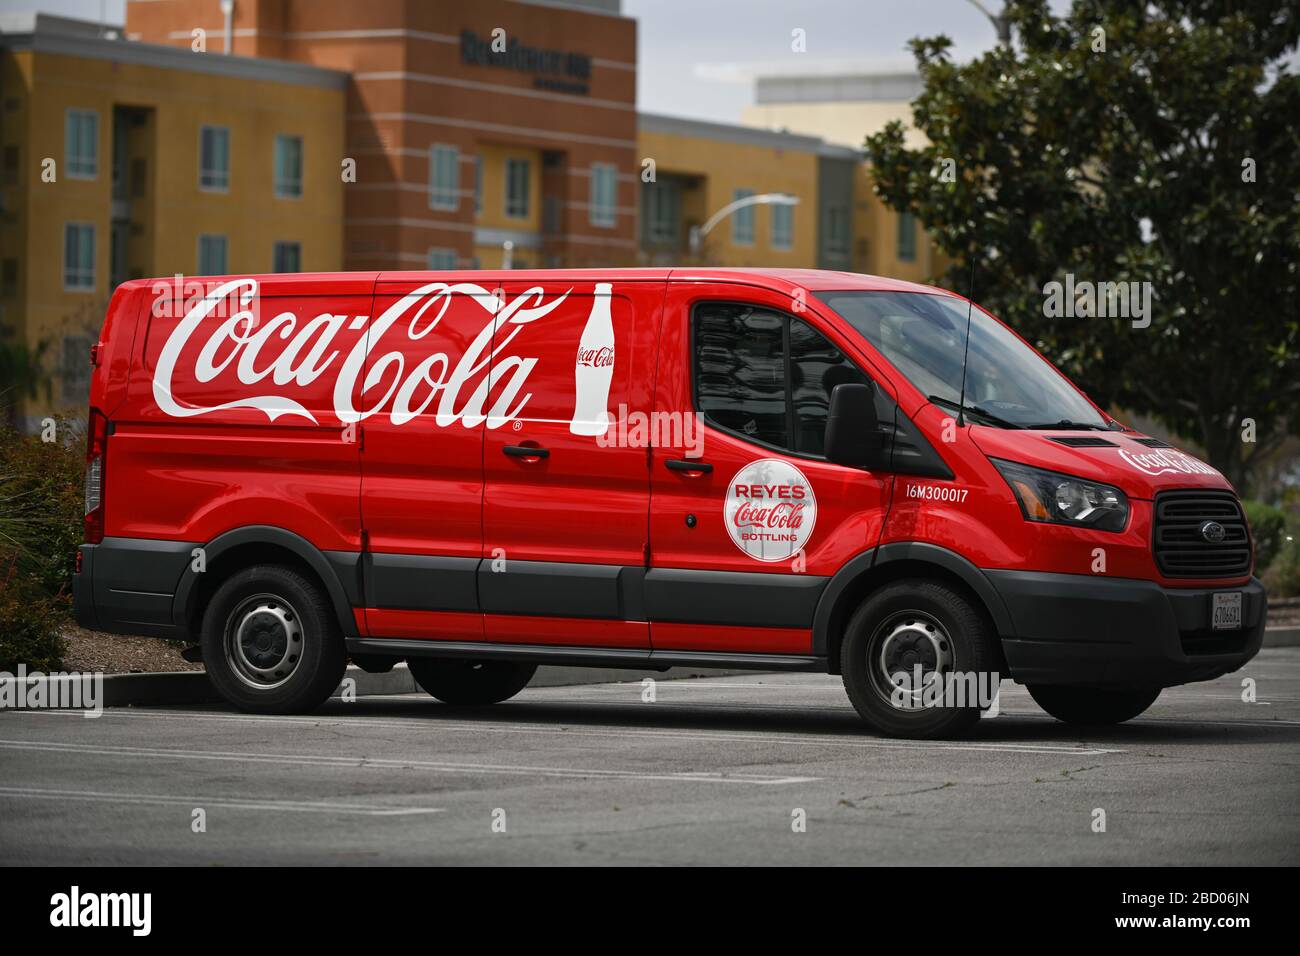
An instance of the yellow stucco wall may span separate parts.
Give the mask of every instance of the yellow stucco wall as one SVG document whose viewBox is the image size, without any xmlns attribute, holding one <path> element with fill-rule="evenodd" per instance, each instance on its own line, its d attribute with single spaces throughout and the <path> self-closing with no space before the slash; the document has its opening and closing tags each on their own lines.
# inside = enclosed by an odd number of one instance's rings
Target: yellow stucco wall
<svg viewBox="0 0 1300 956">
<path fill-rule="evenodd" d="M 771 243 L 771 206 L 754 206 L 754 243 L 738 245 L 732 241 L 732 221 L 724 220 L 705 239 L 702 258 L 713 266 L 816 267 L 817 157 L 814 153 L 735 143 L 715 139 L 641 130 L 638 137 L 639 156 L 656 160 L 656 175 L 674 174 L 701 177 L 704 183 L 694 197 L 686 197 L 681 215 L 690 223 L 701 224 L 720 208 L 733 201 L 735 189 L 745 188 L 757 194 L 779 192 L 797 196 L 801 203 L 793 209 L 792 243 L 790 249 L 775 249 Z"/>
<path fill-rule="evenodd" d="M 148 276 L 196 273 L 200 233 L 226 235 L 230 273 L 272 272 L 275 241 L 300 242 L 303 272 L 342 268 L 343 190 L 339 167 L 343 157 L 344 91 L 337 89 L 247 79 L 21 50 L 2 53 L 6 96 L 19 98 L 19 110 L 5 117 L 5 144 L 19 146 L 20 182 L 6 188 L 6 203 L 18 218 L 5 232 L 3 255 L 19 257 L 20 301 L 7 304 L 6 323 L 28 344 L 48 339 L 57 343 L 64 335 L 95 334 L 109 298 L 114 106 L 153 110 L 133 137 L 147 170 L 145 196 L 131 199 L 133 230 L 127 269 Z M 68 109 L 94 110 L 98 115 L 97 171 L 93 178 L 73 178 L 66 169 L 65 128 Z M 64 228 L 69 221 L 95 224 L 94 288 L 85 291 L 64 289 Z M 202 125 L 226 126 L 230 132 L 230 185 L 226 192 L 206 192 L 199 187 L 199 130 Z M 278 198 L 274 193 L 274 138 L 281 133 L 303 138 L 303 187 L 301 199 Z M 55 160 L 55 181 L 42 181 L 45 157 Z M 29 415 L 47 410 L 43 400 L 23 409 Z M 56 377 L 53 407 L 63 407 Z"/>
</svg>

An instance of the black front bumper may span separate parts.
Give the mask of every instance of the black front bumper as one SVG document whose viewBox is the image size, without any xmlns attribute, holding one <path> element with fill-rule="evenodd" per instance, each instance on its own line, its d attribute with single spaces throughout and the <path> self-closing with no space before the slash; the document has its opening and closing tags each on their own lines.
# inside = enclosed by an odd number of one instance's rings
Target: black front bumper
<svg viewBox="0 0 1300 956">
<path fill-rule="evenodd" d="M 1012 620 L 1013 634 L 1002 634 L 1003 651 L 1013 679 L 1023 684 L 1069 684 L 1104 686 L 1151 685 L 1169 686 L 1211 679 L 1236 670 L 1256 655 L 1262 644 L 1266 615 L 1266 591 L 1257 578 L 1242 586 L 1207 589 L 1165 588 L 1154 582 L 1130 579 L 1101 579 L 1080 575 L 994 570 L 983 571 L 1002 599 Z M 1243 628 L 1232 631 L 1211 631 L 1211 595 L 1217 591 L 1243 592 Z"/>
</svg>

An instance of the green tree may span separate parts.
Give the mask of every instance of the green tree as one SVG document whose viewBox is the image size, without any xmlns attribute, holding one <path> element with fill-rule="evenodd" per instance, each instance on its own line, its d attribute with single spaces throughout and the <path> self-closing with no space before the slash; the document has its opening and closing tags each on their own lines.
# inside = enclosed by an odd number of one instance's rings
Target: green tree
<svg viewBox="0 0 1300 956">
<path fill-rule="evenodd" d="M 946 36 L 911 42 L 925 88 L 913 105 L 916 125 L 930 140 L 923 149 L 907 149 L 899 122 L 866 139 L 878 193 L 889 207 L 915 213 L 953 264 L 944 280 L 952 289 L 967 292 L 974 258 L 974 296 L 1044 351 L 1102 405 L 1116 404 L 1154 417 L 1205 449 L 1209 461 L 1245 493 L 1252 467 L 1300 427 L 1300 79 L 1287 64 L 1300 36 L 1300 4 L 1270 0 L 1077 0 L 1065 15 L 1053 15 L 1045 0 L 1013 0 L 1006 9 L 1017 38 L 962 66 L 952 62 Z M 1135 328 L 1130 318 L 1049 318 L 1044 288 L 1071 273 L 1077 281 L 1150 282 L 1153 295 L 1150 327 Z M 1255 442 L 1243 442 L 1244 419 L 1255 421 Z"/>
</svg>

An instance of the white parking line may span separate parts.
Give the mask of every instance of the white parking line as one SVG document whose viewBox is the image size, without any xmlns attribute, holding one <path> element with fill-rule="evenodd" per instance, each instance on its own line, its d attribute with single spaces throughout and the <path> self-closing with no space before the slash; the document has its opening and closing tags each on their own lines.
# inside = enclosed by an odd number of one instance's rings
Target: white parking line
<svg viewBox="0 0 1300 956">
<path fill-rule="evenodd" d="M 737 744 L 815 746 L 870 750 L 963 751 L 995 753 L 1052 755 L 1101 755 L 1126 753 L 1125 749 L 1066 745 L 998 743 L 971 741 L 921 741 L 820 734 L 773 734 L 744 731 L 702 731 L 627 729 L 577 729 L 569 724 L 558 730 L 553 724 L 512 724 L 430 718 L 396 718 L 361 715 L 353 717 L 295 716 L 230 714 L 196 711 L 154 711 L 105 709 L 104 718 L 226 722 L 233 723 L 293 723 L 317 726 L 346 726 L 355 728 L 384 727 L 419 730 L 425 733 L 470 731 L 474 733 L 531 734 L 568 737 L 603 737 L 677 741 L 727 742 Z M 28 716 L 80 716 L 76 712 L 24 710 L 12 713 Z"/>
<path fill-rule="evenodd" d="M 575 778 L 590 778 L 725 783 L 745 783 L 759 785 L 776 785 L 813 782 L 819 778 L 804 776 L 782 776 L 767 774 L 691 771 L 678 772 L 546 767 L 520 765 L 482 764 L 371 757 L 340 757 L 306 754 L 269 754 L 238 752 L 208 751 L 9 740 L 0 740 L 0 749 L 37 752 L 86 754 L 100 756 L 154 758 L 329 767 L 352 767 L 407 770 L 414 769 L 448 773 L 484 774 Z"/>
<path fill-rule="evenodd" d="M 374 805 L 325 802 L 311 802 L 202 796 L 184 796 L 96 791 L 84 791 L 0 786 L 0 798 L 82 801 L 89 802 L 124 802 L 136 804 L 173 805 L 204 809 L 215 808 L 261 810 L 371 816 L 399 816 L 443 813 L 445 809 L 425 807 L 393 807 Z"/>
<path fill-rule="evenodd" d="M 1252 719 L 1232 720 L 1165 717 L 1142 715 L 1120 726 L 1132 728 L 1139 727 L 1143 724 L 1167 724 L 1197 726 L 1211 726 L 1235 728 L 1260 728 L 1275 729 L 1300 726 L 1300 721 L 1283 719 Z M 1004 709 L 1002 715 L 1025 719 L 1051 721 L 1055 719 L 1041 712 L 1008 711 Z"/>
</svg>

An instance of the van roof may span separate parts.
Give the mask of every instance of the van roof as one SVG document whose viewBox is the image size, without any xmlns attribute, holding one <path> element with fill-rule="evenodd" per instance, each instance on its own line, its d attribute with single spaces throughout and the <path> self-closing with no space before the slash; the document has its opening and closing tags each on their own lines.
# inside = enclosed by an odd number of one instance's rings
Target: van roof
<svg viewBox="0 0 1300 956">
<path fill-rule="evenodd" d="M 335 294 L 356 294 L 368 291 L 372 284 L 400 281 L 447 279 L 480 284 L 527 281 L 548 278 L 581 281 L 707 281 L 739 282 L 785 293 L 798 289 L 813 291 L 882 291 L 952 293 L 938 287 L 880 276 L 849 272 L 809 269 L 673 267 L 669 268 L 558 269 L 437 271 L 426 270 L 372 272 L 286 273 L 239 276 L 184 276 L 182 282 L 200 281 L 207 285 L 217 285 L 231 278 L 255 278 L 264 295 L 288 295 L 303 294 L 325 287 Z M 153 288 L 156 283 L 174 284 L 177 277 L 132 280 L 126 286 Z"/>
</svg>

